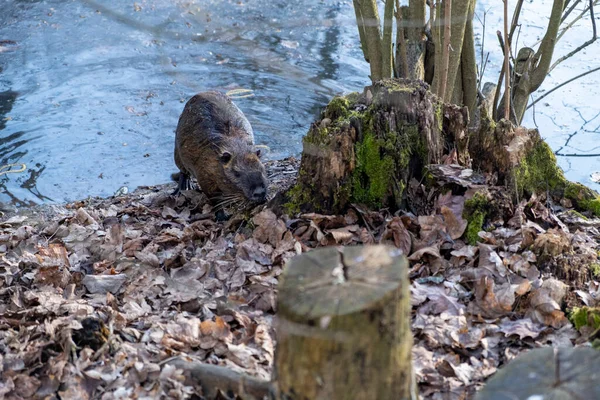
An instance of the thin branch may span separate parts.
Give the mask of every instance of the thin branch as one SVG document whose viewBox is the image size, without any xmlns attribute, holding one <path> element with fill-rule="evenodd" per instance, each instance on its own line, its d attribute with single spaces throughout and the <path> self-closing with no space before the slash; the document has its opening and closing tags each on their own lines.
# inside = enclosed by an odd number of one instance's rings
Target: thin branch
<svg viewBox="0 0 600 400">
<path fill-rule="evenodd" d="M 518 22 L 522 8 L 522 7 L 524 0 L 518 0 L 517 4 L 516 4 L 512 19 L 510 32 L 508 38 L 508 40 L 509 48 L 512 44 L 512 39 L 517 26 L 518 26 Z"/>
<path fill-rule="evenodd" d="M 494 96 L 492 107 L 492 120 L 498 120 L 497 110 L 500 98 L 501 89 L 505 74 L 505 64 L 504 62 L 501 68 L 501 71 L 498 77 L 498 81 L 496 87 L 497 89 Z M 497 30 L 497 35 L 500 45 L 504 57 L 505 53 L 505 48 L 501 32 Z"/>
<path fill-rule="evenodd" d="M 505 80 L 505 93 L 504 112 L 506 120 L 510 120 L 510 112 L 511 90 L 511 86 L 509 66 L 510 50 L 509 45 L 508 22 L 508 0 L 504 0 L 504 52 Z"/>
<path fill-rule="evenodd" d="M 440 80 L 440 85 L 438 95 L 441 99 L 445 99 L 445 93 L 447 84 L 449 64 L 450 52 L 451 21 L 451 0 L 444 0 L 444 39 L 442 61 L 442 74 Z"/>
<path fill-rule="evenodd" d="M 597 67 L 593 69 L 581 74 L 574 77 L 564 82 L 548 91 L 539 97 L 534 101 L 530 104 L 528 105 L 527 109 L 528 109 L 537 103 L 542 99 L 558 89 L 574 81 L 587 75 L 600 70 L 600 67 Z"/>
<path fill-rule="evenodd" d="M 597 40 L 597 32 L 594 11 L 594 0 L 589 0 L 589 8 L 592 26 L 593 33 L 592 38 L 564 56 L 563 56 L 553 63 L 548 72 L 549 73 L 558 65 L 565 60 L 571 57 L 577 53 L 590 45 Z"/>
<path fill-rule="evenodd" d="M 393 70 L 392 34 L 394 7 L 394 0 L 386 0 L 385 4 L 383 26 L 382 53 L 382 78 L 392 78 Z"/>
<path fill-rule="evenodd" d="M 562 0 L 554 0 L 551 13 L 550 18 L 546 32 L 535 56 L 535 61 L 539 60 L 536 65 L 530 76 L 529 91 L 530 93 L 538 89 L 544 80 L 548 72 L 548 69 L 551 64 L 553 54 L 555 49 L 556 39 L 560 23 L 560 17 L 562 13 L 564 1 Z"/>
<path fill-rule="evenodd" d="M 403 20 L 402 13 L 399 0 L 396 0 L 396 14 L 395 12 L 397 29 L 396 36 L 396 73 L 397 77 L 404 78 L 408 78 L 408 66 L 407 53 L 405 33 L 405 25 Z M 433 33 L 433 28 L 431 28 L 431 29 Z M 431 2 L 433 5 L 433 0 Z"/>
<path fill-rule="evenodd" d="M 582 0 L 576 0 L 570 7 L 563 15 L 561 19 L 561 24 L 564 22 L 575 8 Z"/>
</svg>

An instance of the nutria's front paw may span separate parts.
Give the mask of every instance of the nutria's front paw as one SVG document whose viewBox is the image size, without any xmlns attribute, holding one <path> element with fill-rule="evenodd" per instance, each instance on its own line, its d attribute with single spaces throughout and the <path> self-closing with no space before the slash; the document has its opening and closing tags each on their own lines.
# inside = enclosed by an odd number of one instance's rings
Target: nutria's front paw
<svg viewBox="0 0 600 400">
<path fill-rule="evenodd" d="M 190 177 L 188 174 L 181 172 L 179 174 L 173 174 L 173 176 L 177 176 L 178 175 L 178 186 L 176 189 L 172 194 L 174 196 L 179 196 L 180 192 L 186 190 L 192 190 L 192 185 Z"/>
</svg>

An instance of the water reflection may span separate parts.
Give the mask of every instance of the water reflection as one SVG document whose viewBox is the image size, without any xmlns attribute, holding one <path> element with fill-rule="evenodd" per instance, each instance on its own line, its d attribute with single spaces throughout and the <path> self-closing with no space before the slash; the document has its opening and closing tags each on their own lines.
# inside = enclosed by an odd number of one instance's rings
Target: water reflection
<svg viewBox="0 0 600 400">
<path fill-rule="evenodd" d="M 131 187 L 167 182 L 175 167 L 172 160 L 174 130 L 184 102 L 197 91 L 213 89 L 225 91 L 237 88 L 251 89 L 255 96 L 236 100 L 255 128 L 257 141 L 270 147 L 268 157 L 277 158 L 300 153 L 302 137 L 320 109 L 333 95 L 362 88 L 368 78 L 368 67 L 362 59 L 353 22 L 353 9 L 349 0 L 339 2 L 275 0 L 267 3 L 262 0 L 235 1 L 211 0 L 194 1 L 158 0 L 135 3 L 123 0 L 108 3 L 91 0 L 68 2 L 53 0 L 42 2 L 5 0 L 0 18 L 0 37 L 17 43 L 9 52 L 0 52 L 0 92 L 14 94 L 10 107 L 3 101 L 2 120 L 9 114 L 12 119 L 0 122 L 0 159 L 3 163 L 22 162 L 28 165 L 27 173 L 1 177 L 0 201 L 27 204 L 53 200 L 59 202 L 95 195 L 107 196 L 123 185 Z"/>
</svg>

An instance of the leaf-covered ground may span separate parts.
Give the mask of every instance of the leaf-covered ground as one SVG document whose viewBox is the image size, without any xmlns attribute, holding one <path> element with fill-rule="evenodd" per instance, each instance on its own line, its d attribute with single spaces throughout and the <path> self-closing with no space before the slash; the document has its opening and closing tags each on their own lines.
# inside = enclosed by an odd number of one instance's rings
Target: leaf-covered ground
<svg viewBox="0 0 600 400">
<path fill-rule="evenodd" d="M 409 256 L 411 267 L 414 342 L 413 362 L 420 393 L 423 399 L 469 399 L 490 375 L 522 352 L 541 346 L 572 346 L 586 343 L 590 332 L 586 325 L 575 331 L 566 311 L 581 304 L 595 305 L 599 285 L 592 279 L 599 271 L 596 251 L 600 222 L 536 198 L 520 203 L 509 218 L 485 224 L 475 245 L 465 244 L 464 204 L 476 190 L 466 180 L 464 195 L 441 194 L 434 196 L 431 216 L 367 210 L 357 205 L 339 217 L 314 214 L 277 217 L 270 208 L 256 209 L 247 221 L 216 222 L 203 194 L 191 190 L 176 198 L 169 195 L 175 184 L 142 188 L 129 195 L 106 199 L 92 199 L 63 206 L 45 206 L 1 218 L 0 232 L 0 399 L 43 398 L 79 399 L 172 398 L 203 397 L 201 390 L 168 362 L 181 355 L 269 380 L 275 345 L 277 279 L 287 259 L 320 246 L 386 243 L 399 247 Z M 294 180 L 298 162 L 292 159 L 268 163 L 273 193 Z"/>
</svg>

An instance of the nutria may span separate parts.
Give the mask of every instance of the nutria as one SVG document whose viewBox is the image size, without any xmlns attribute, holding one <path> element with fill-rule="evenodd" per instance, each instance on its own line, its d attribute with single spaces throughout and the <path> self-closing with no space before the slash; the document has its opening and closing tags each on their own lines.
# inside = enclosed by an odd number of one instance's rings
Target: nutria
<svg viewBox="0 0 600 400">
<path fill-rule="evenodd" d="M 220 208 L 233 205 L 244 205 L 248 203 L 261 203 L 266 200 L 267 184 L 265 169 L 259 158 L 260 152 L 254 145 L 254 135 L 250 124 L 240 109 L 225 95 L 218 92 L 204 92 L 196 95 L 187 102 L 179 119 L 176 133 L 174 157 L 176 164 L 180 171 L 178 191 L 190 188 L 190 176 L 195 177 L 202 191 Z"/>
</svg>

